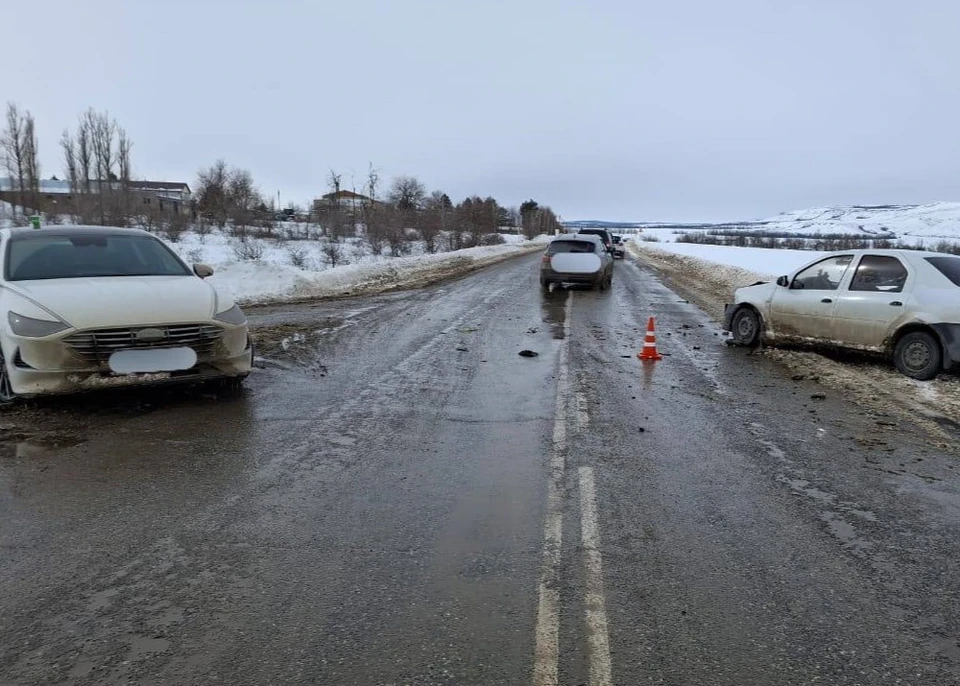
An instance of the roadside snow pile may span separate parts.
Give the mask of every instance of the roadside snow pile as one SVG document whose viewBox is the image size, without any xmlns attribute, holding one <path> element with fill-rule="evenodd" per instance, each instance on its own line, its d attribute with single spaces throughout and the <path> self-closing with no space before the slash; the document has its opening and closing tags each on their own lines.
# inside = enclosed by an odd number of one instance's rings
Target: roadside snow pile
<svg viewBox="0 0 960 686">
<path fill-rule="evenodd" d="M 375 256 L 366 251 L 359 241 L 339 244 L 344 260 L 352 263 L 322 269 L 324 243 L 316 241 L 289 241 L 279 246 L 261 244 L 254 249 L 263 251 L 258 259 L 242 260 L 234 253 L 238 244 L 218 235 L 206 236 L 200 243 L 200 237 L 192 234 L 171 246 L 188 263 L 203 262 L 215 268 L 215 274 L 209 280 L 220 292 L 233 298 L 242 304 L 251 304 L 372 293 L 420 286 L 478 269 L 516 256 L 543 249 L 546 236 L 530 241 L 512 240 L 503 245 L 479 247 L 445 253 L 418 254 L 402 257 Z"/>
</svg>

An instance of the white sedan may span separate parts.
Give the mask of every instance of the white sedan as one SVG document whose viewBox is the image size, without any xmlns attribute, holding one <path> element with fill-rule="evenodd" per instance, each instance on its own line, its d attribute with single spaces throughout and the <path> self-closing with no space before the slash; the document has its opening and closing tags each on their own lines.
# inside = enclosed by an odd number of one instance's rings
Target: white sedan
<svg viewBox="0 0 960 686">
<path fill-rule="evenodd" d="M 205 265 L 187 266 L 168 246 L 147 232 L 128 229 L 78 226 L 35 229 L 5 229 L 0 232 L 0 253 L 3 257 L 3 272 L 0 281 L 0 403 L 22 396 L 63 393 L 118 385 L 217 379 L 236 387 L 252 370 L 253 353 L 246 318 L 239 307 L 203 280 L 214 272 Z"/>
<path fill-rule="evenodd" d="M 833 253 L 771 283 L 758 284 L 736 290 L 735 304 L 726 306 L 725 327 L 737 344 L 755 346 L 762 340 L 807 342 L 890 354 L 897 368 L 910 377 L 923 380 L 933 378 L 943 370 L 960 367 L 960 257 L 939 253 L 902 250 L 859 250 Z"/>
</svg>

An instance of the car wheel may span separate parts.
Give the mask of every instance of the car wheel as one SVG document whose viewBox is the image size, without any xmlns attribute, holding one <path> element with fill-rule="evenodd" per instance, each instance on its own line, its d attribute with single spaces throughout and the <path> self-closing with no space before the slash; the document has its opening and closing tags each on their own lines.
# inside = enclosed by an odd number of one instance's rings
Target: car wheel
<svg viewBox="0 0 960 686">
<path fill-rule="evenodd" d="M 912 378 L 919 380 L 929 380 L 935 378 L 940 372 L 942 368 L 942 351 L 939 343 L 931 334 L 924 332 L 913 332 L 905 335 L 898 341 L 894 353 L 894 364 L 900 372 Z"/>
<path fill-rule="evenodd" d="M 13 391 L 8 368 L 2 350 L 0 350 L 0 404 L 8 404 L 13 402 L 17 399 L 17 395 Z"/>
<path fill-rule="evenodd" d="M 734 342 L 741 346 L 754 347 L 759 343 L 762 331 L 762 327 L 759 315 L 755 310 L 749 307 L 743 307 L 736 312 L 733 318 L 731 326 L 731 331 Z"/>
<path fill-rule="evenodd" d="M 540 278 L 540 283 L 541 287 L 545 289 L 549 289 L 550 285 L 548 281 L 542 276 Z"/>
</svg>

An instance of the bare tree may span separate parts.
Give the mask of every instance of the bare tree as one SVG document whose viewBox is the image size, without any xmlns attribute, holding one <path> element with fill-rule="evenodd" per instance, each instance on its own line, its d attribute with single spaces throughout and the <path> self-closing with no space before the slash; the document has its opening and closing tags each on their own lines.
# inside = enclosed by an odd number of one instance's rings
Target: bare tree
<svg viewBox="0 0 960 686">
<path fill-rule="evenodd" d="M 78 172 L 78 179 L 80 183 L 80 192 L 87 195 L 91 193 L 92 189 L 93 153 L 91 140 L 92 134 L 89 123 L 86 118 L 82 116 L 78 125 L 76 137 L 76 164 Z"/>
<path fill-rule="evenodd" d="M 400 176 L 395 179 L 392 185 L 390 195 L 390 201 L 402 212 L 409 212 L 419 210 L 423 205 L 426 195 L 426 188 L 417 178 L 410 176 Z"/>
<path fill-rule="evenodd" d="M 254 184 L 252 175 L 248 170 L 236 168 L 228 174 L 227 194 L 230 217 L 233 221 L 235 229 L 238 229 L 241 236 L 246 233 L 246 227 L 251 224 L 257 205 L 262 204 L 262 199 Z"/>
<path fill-rule="evenodd" d="M 2 148 L 3 162 L 12 186 L 11 191 L 15 192 L 14 211 L 15 218 L 18 206 L 25 214 L 25 193 L 27 189 L 26 176 L 26 156 L 24 140 L 25 118 L 15 103 L 10 102 L 7 107 L 6 118 L 6 126 L 0 138 L 0 148 Z"/>
<path fill-rule="evenodd" d="M 124 128 L 117 126 L 117 151 L 116 158 L 120 187 L 120 204 L 121 210 L 124 215 L 129 215 L 131 210 L 131 196 L 130 192 L 131 170 L 131 149 L 133 144 Z"/>
<path fill-rule="evenodd" d="M 372 162 L 368 166 L 368 171 L 366 189 L 368 197 L 373 201 L 377 201 L 377 194 L 380 179 L 378 170 L 374 168 Z"/>
<path fill-rule="evenodd" d="M 34 211 L 38 212 L 42 209 L 39 206 L 40 176 L 40 167 L 38 159 L 38 142 L 33 115 L 28 110 L 24 117 L 23 140 L 24 168 L 26 185 L 34 201 Z"/>
<path fill-rule="evenodd" d="M 217 160 L 210 168 L 200 170 L 196 187 L 197 207 L 202 220 L 208 220 L 221 228 L 225 228 L 228 218 L 228 181 L 229 173 L 225 160 Z"/>
</svg>

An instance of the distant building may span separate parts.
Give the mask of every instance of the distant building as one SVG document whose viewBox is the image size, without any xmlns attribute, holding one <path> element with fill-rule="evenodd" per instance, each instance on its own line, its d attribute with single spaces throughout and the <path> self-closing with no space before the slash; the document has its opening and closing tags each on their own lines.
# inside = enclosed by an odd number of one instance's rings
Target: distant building
<svg viewBox="0 0 960 686">
<path fill-rule="evenodd" d="M 131 181 L 126 184 L 126 194 L 121 183 L 115 180 L 99 182 L 91 179 L 89 195 L 71 187 L 71 182 L 54 178 L 39 181 L 39 193 L 25 191 L 22 198 L 14 179 L 0 176 L 0 200 L 17 205 L 24 204 L 34 213 L 82 215 L 90 212 L 99 203 L 95 196 L 102 190 L 127 199 L 131 214 L 147 211 L 171 214 L 189 214 L 192 210 L 192 196 L 188 184 L 181 182 L 149 181 Z"/>
<path fill-rule="evenodd" d="M 334 206 L 338 206 L 343 209 L 358 209 L 372 205 L 375 201 L 368 197 L 352 191 L 346 190 L 342 190 L 334 193 L 329 193 L 314 201 L 314 206 L 318 208 L 326 208 Z"/>
</svg>

